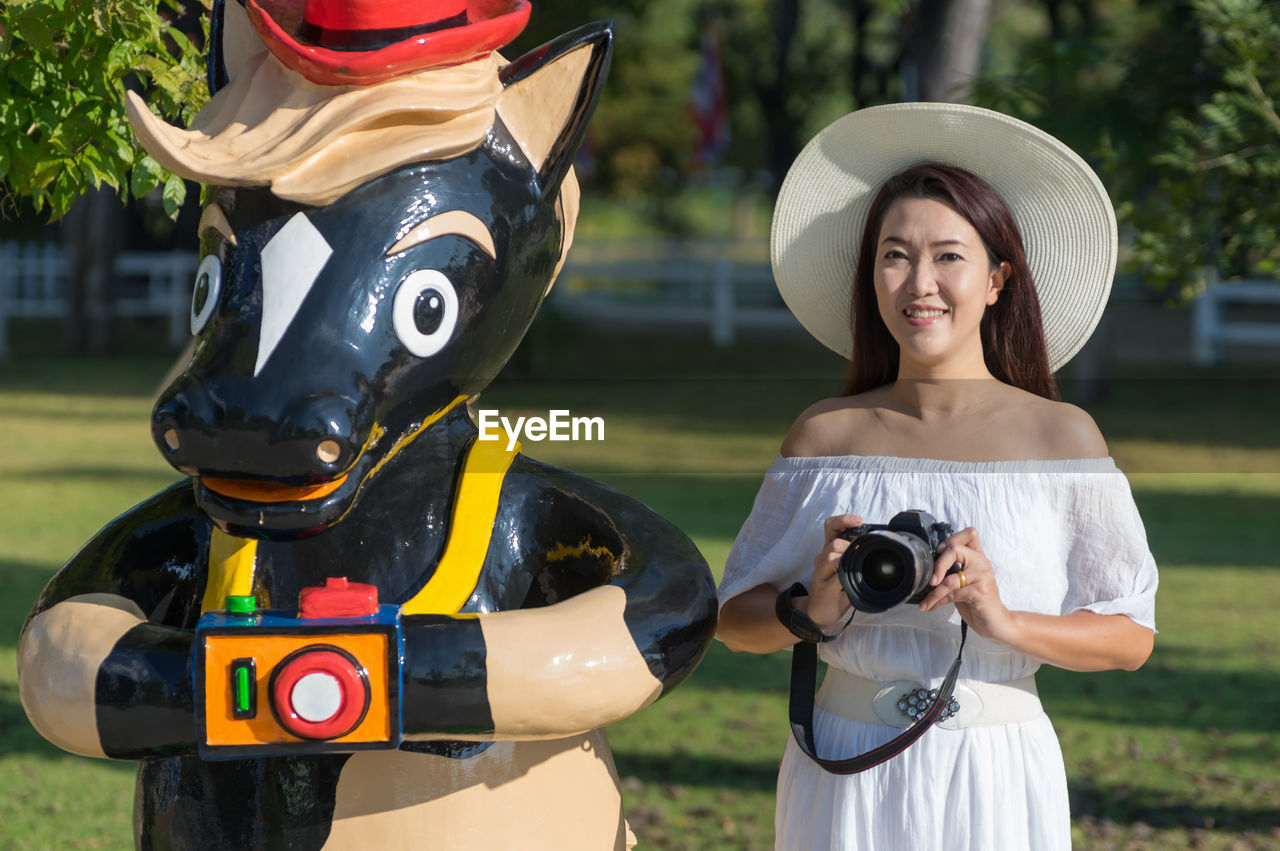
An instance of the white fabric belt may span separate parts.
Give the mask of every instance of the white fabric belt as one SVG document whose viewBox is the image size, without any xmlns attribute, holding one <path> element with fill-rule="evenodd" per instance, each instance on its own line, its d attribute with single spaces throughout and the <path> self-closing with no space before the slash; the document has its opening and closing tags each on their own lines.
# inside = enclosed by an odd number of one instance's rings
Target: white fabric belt
<svg viewBox="0 0 1280 851">
<path fill-rule="evenodd" d="M 854 721 L 905 728 L 913 725 L 914 719 L 898 707 L 899 702 L 908 700 L 911 694 L 924 687 L 919 683 L 907 680 L 888 682 L 870 680 L 829 666 L 827 673 L 817 697 L 817 705 L 826 711 Z M 934 724 L 944 729 L 959 729 L 967 727 L 1016 723 L 1031 720 L 1044 713 L 1037 691 L 1034 676 L 1028 676 L 1021 679 L 997 683 L 973 681 L 955 684 L 953 700 L 960 704 L 955 714 Z"/>
</svg>

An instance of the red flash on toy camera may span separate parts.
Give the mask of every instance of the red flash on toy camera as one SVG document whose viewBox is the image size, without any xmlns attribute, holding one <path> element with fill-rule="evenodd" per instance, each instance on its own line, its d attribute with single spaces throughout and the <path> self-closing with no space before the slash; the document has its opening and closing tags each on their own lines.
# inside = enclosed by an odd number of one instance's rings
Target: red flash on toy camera
<svg viewBox="0 0 1280 851">
<path fill-rule="evenodd" d="M 278 753 L 335 752 L 371 748 L 394 748 L 400 744 L 400 648 L 399 607 L 378 605 L 376 587 L 332 577 L 322 586 L 302 590 L 299 610 L 256 611 L 252 597 L 228 597 L 225 611 L 205 613 L 197 626 L 195 680 L 198 749 L 205 758 L 237 758 Z"/>
</svg>

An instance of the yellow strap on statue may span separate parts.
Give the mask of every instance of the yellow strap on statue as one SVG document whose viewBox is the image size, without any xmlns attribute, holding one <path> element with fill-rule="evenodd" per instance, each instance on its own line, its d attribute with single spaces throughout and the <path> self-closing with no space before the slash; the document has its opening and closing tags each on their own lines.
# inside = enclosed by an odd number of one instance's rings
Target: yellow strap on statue
<svg viewBox="0 0 1280 851">
<path fill-rule="evenodd" d="M 506 435 L 502 435 L 498 441 L 475 440 L 469 451 L 457 492 L 445 549 L 430 580 L 418 593 L 401 607 L 402 614 L 456 614 L 467 601 L 476 587 L 491 538 L 499 504 L 499 494 L 507 471 L 520 449 L 519 443 L 508 451 Z"/>
<path fill-rule="evenodd" d="M 215 527 L 210 538 L 209 557 L 209 571 L 200 612 L 224 609 L 227 596 L 249 596 L 253 594 L 254 571 L 256 558 L 257 540 L 232 536 Z"/>
<path fill-rule="evenodd" d="M 444 552 L 427 584 L 400 608 L 404 614 L 456 614 L 467 601 L 477 585 L 496 519 L 501 487 L 506 473 L 520 449 L 518 442 L 508 451 L 508 439 L 504 434 L 498 441 L 474 441 L 468 452 L 455 499 Z M 228 595 L 249 596 L 253 594 L 257 541 L 231 536 L 215 527 L 210 540 L 209 571 L 201 612 L 223 609 Z"/>
</svg>

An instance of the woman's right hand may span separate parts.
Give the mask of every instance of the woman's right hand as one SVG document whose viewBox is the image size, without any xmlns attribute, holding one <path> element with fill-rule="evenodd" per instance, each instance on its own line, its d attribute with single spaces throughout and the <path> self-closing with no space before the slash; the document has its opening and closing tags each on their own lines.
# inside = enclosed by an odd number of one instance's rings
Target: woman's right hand
<svg viewBox="0 0 1280 851">
<path fill-rule="evenodd" d="M 841 557 L 851 543 L 837 536 L 843 529 L 863 525 L 862 517 L 850 514 L 831 516 L 824 521 L 824 547 L 814 560 L 814 568 L 807 613 L 810 619 L 825 632 L 829 632 L 843 618 L 850 608 L 850 602 L 839 581 L 837 571 Z"/>
</svg>

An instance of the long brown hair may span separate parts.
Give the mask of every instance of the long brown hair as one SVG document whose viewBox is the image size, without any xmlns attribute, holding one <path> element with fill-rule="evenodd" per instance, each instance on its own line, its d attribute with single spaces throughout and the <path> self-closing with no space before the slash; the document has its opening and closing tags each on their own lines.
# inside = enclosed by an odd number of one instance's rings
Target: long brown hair
<svg viewBox="0 0 1280 851">
<path fill-rule="evenodd" d="M 859 248 L 851 304 L 853 353 L 842 391 L 846 395 L 864 392 L 891 383 L 898 377 L 899 348 L 877 310 L 874 276 L 877 242 L 883 219 L 891 205 L 902 198 L 931 199 L 947 206 L 973 226 L 983 243 L 993 267 L 1007 261 L 1012 269 L 995 304 L 987 307 L 979 327 L 986 367 L 998 380 L 1049 399 L 1059 398 L 1049 363 L 1038 297 L 1019 230 L 1006 204 L 988 183 L 962 168 L 927 162 L 912 167 L 886 180 L 871 203 Z"/>
</svg>

